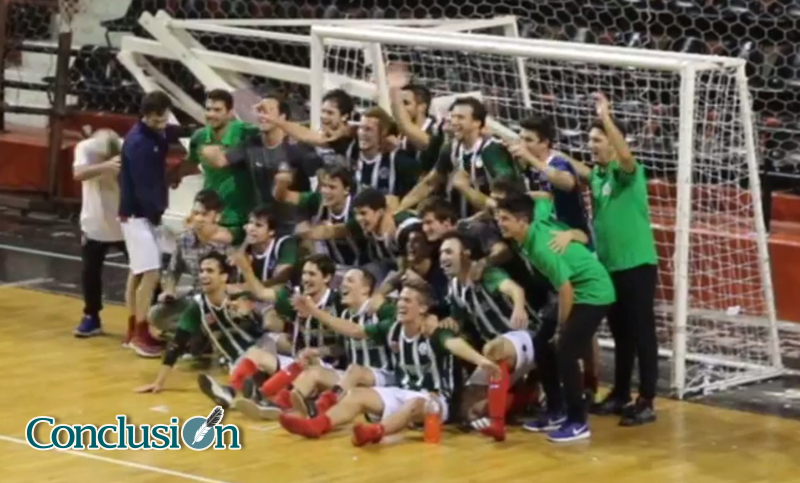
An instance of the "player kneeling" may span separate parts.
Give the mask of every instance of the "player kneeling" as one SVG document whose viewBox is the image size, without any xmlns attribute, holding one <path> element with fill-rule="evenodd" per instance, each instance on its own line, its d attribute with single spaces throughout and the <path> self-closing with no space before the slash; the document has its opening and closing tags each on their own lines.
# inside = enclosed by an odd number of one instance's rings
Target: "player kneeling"
<svg viewBox="0 0 800 483">
<path fill-rule="evenodd" d="M 396 321 L 385 321 L 363 328 L 363 337 L 385 345 L 391 351 L 398 387 L 353 388 L 337 404 L 324 413 L 312 418 L 307 418 L 285 413 L 280 416 L 280 423 L 287 431 L 309 438 L 317 438 L 365 413 L 380 418 L 381 422 L 376 424 L 356 424 L 353 428 L 353 445 L 360 446 L 378 442 L 386 435 L 400 432 L 410 424 L 423 422 L 425 403 L 431 398 L 438 398 L 443 411 L 442 420 L 447 421 L 450 397 L 457 388 L 453 387 L 456 369 L 454 355 L 485 369 L 490 375 L 500 372 L 495 364 L 476 351 L 466 342 L 447 329 L 437 329 L 428 337 L 422 332 L 432 302 L 429 287 L 424 283 L 411 282 L 404 285 L 399 297 Z"/>
</svg>

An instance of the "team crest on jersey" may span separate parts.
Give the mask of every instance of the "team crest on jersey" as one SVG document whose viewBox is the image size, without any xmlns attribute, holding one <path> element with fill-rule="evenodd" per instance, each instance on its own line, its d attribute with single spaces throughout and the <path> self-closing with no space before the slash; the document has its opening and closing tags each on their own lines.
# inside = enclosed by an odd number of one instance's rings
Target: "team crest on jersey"
<svg viewBox="0 0 800 483">
<path fill-rule="evenodd" d="M 379 178 L 382 179 L 388 179 L 390 174 L 389 169 L 385 167 L 379 169 Z"/>
<path fill-rule="evenodd" d="M 611 184 L 610 182 L 606 182 L 603 186 L 602 191 L 602 195 L 604 196 L 608 196 L 611 194 L 612 190 Z"/>
<path fill-rule="evenodd" d="M 418 351 L 420 355 L 425 356 L 428 354 L 429 350 L 429 346 L 427 342 L 423 342 L 418 345 Z"/>
</svg>

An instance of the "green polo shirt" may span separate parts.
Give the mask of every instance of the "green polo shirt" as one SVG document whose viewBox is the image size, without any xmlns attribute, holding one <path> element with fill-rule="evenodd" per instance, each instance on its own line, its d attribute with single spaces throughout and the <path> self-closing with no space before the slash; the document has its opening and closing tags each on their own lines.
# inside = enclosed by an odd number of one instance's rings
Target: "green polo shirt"
<svg viewBox="0 0 800 483">
<path fill-rule="evenodd" d="M 593 203 L 593 222 L 594 236 L 598 257 L 609 272 L 621 271 L 643 265 L 657 265 L 657 255 L 649 212 L 647 180 L 642 166 L 637 162 L 633 172 L 627 173 L 621 169 L 617 161 L 613 161 L 606 167 L 594 166 L 589 177 Z"/>
<path fill-rule="evenodd" d="M 546 276 L 556 290 L 569 280 L 574 288 L 574 304 L 601 305 L 612 304 L 616 299 L 614 287 L 609 274 L 593 253 L 585 246 L 577 242 L 570 243 L 564 252 L 560 254 L 553 251 L 549 246 L 554 231 L 569 230 L 567 226 L 556 221 L 547 218 L 534 221 L 531 225 L 525 239 L 519 247 L 521 253 L 537 269 Z"/>
<path fill-rule="evenodd" d="M 190 142 L 188 159 L 191 163 L 202 166 L 204 181 L 204 189 L 212 189 L 220 195 L 225 207 L 221 219 L 221 224 L 233 232 L 235 244 L 241 242 L 243 235 L 242 227 L 246 223 L 249 212 L 255 207 L 255 192 L 251 177 L 247 170 L 236 167 L 229 167 L 217 168 L 207 163 L 200 154 L 201 147 L 208 145 L 220 145 L 226 148 L 236 147 L 242 140 L 259 133 L 259 128 L 235 119 L 230 122 L 219 140 L 215 140 L 213 130 L 209 127 L 201 128 L 194 133 Z"/>
</svg>

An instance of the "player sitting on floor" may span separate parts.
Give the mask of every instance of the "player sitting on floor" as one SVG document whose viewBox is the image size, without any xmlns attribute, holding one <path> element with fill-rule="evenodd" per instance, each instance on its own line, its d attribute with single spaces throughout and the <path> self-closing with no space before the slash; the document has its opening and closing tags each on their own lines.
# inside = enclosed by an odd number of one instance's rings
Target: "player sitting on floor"
<svg viewBox="0 0 800 483">
<path fill-rule="evenodd" d="M 310 297 L 304 295 L 297 298 L 295 306 L 299 314 L 305 317 L 311 317 L 345 337 L 345 343 L 349 365 L 344 373 L 318 364 L 307 367 L 293 383 L 292 400 L 294 409 L 303 414 L 310 416 L 322 413 L 335 404 L 346 391 L 358 386 L 379 387 L 394 385 L 394 374 L 391 370 L 391 358 L 385 345 L 366 338 L 359 337 L 367 328 L 385 321 L 393 322 L 395 318 L 395 305 L 385 303 L 375 315 L 368 312 L 370 297 L 375 285 L 375 277 L 366 270 L 360 269 L 350 269 L 344 276 L 340 290 L 344 309 L 339 317 L 319 308 Z M 319 390 L 325 390 L 313 405 L 308 402 L 309 395 L 319 394 Z"/>
<path fill-rule="evenodd" d="M 491 374 L 500 373 L 497 366 L 470 346 L 466 341 L 447 329 L 436 329 L 429 337 L 422 332 L 432 303 L 429 287 L 425 284 L 410 281 L 404 287 L 399 296 L 396 321 L 383 321 L 378 324 L 365 326 L 350 335 L 355 338 L 367 338 L 386 345 L 392 353 L 398 387 L 354 388 L 348 392 L 342 400 L 323 414 L 311 418 L 285 413 L 280 416 L 280 423 L 287 431 L 309 438 L 317 438 L 337 427 L 352 421 L 361 413 L 381 417 L 381 424 L 356 424 L 353 429 L 353 444 L 357 446 L 378 442 L 386 435 L 398 433 L 413 423 L 423 422 L 425 403 L 432 398 L 436 398 L 442 409 L 442 420 L 446 421 L 449 414 L 448 406 L 455 387 L 455 374 L 458 370 L 454 355 L 486 370 Z"/>
<path fill-rule="evenodd" d="M 474 372 L 467 382 L 468 389 L 464 399 L 470 401 L 487 393 L 483 389 L 488 386 L 488 414 L 492 423 L 487 425 L 482 421 L 473 422 L 473 426 L 500 442 L 505 439 L 506 396 L 510 386 L 522 379 L 534 367 L 533 331 L 538 323 L 537 313 L 527 304 L 524 290 L 501 269 L 492 267 L 484 271 L 479 281 L 471 281 L 472 262 L 480 257 L 480 241 L 463 231 L 454 231 L 444 236 L 440 251 L 440 262 L 444 272 L 452 279 L 448 299 L 451 317 L 483 347 L 483 354 L 492 361 L 499 363 L 501 371 L 499 380 L 490 382 L 487 373 L 480 368 Z M 477 403 L 470 410 L 470 419 L 475 419 L 478 412 Z M 509 366 L 512 373 L 509 377 Z"/>
</svg>

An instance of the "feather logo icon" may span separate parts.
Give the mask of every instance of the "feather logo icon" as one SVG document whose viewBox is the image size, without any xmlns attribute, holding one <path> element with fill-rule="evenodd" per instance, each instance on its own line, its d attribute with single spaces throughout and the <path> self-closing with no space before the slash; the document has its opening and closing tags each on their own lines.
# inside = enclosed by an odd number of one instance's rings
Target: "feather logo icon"
<svg viewBox="0 0 800 483">
<path fill-rule="evenodd" d="M 204 424 L 202 424 L 195 434 L 192 444 L 196 444 L 197 442 L 202 441 L 206 434 L 216 425 L 220 422 L 224 414 L 224 410 L 220 406 L 216 406 L 211 412 L 207 418 Z"/>
</svg>

